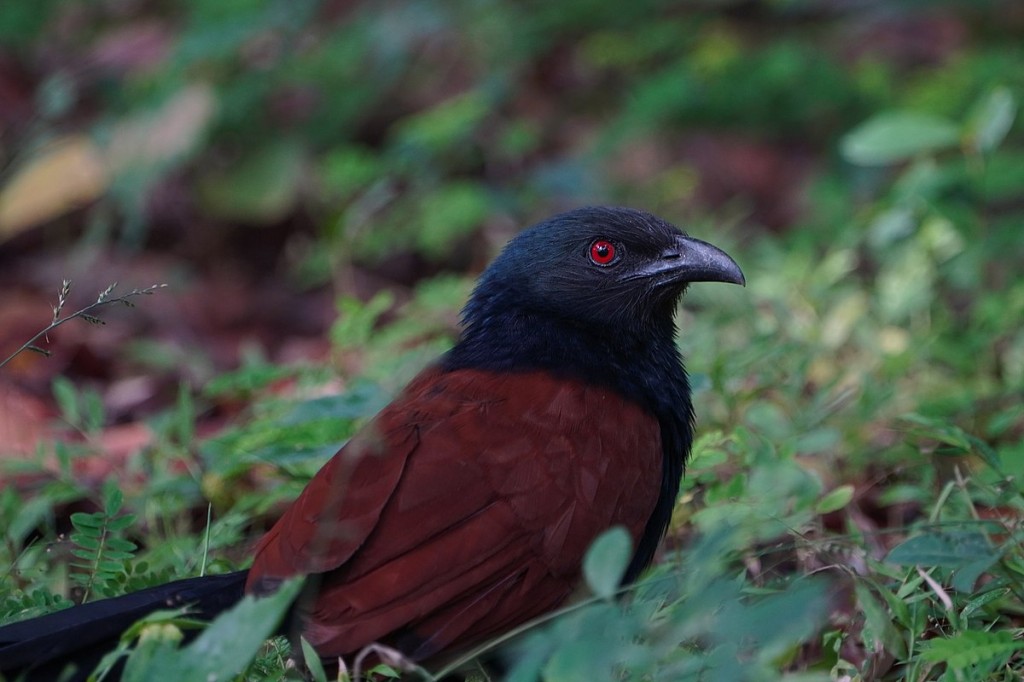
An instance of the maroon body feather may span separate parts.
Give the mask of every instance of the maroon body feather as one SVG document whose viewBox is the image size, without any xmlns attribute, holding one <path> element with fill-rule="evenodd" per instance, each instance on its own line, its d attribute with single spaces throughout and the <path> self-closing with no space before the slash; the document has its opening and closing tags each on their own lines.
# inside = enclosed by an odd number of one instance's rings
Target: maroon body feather
<svg viewBox="0 0 1024 682">
<path fill-rule="evenodd" d="M 430 658 L 455 646 L 462 650 L 558 606 L 579 585 L 581 561 L 590 543 L 604 530 L 618 523 L 627 527 L 637 543 L 653 510 L 661 482 L 662 450 L 657 419 L 609 390 L 536 372 L 501 374 L 482 371 L 427 369 L 324 467 L 260 543 L 248 579 L 249 590 L 291 575 L 321 574 L 316 598 L 301 616 L 302 633 L 323 657 L 350 654 L 373 642 L 415 644 L 406 654 L 418 659 Z"/>
</svg>

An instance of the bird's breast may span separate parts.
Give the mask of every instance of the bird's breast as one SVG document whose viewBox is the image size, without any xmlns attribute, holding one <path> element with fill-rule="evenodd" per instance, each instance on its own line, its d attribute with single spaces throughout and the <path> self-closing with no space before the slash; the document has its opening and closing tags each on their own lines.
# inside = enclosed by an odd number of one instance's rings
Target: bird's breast
<svg viewBox="0 0 1024 682">
<path fill-rule="evenodd" d="M 652 414 L 606 387 L 558 377 L 543 371 L 504 374 L 458 369 L 444 379 L 446 393 L 458 395 L 467 407 L 435 427 L 443 432 L 455 428 L 473 459 L 483 485 L 511 507 L 524 526 L 531 529 L 544 554 L 558 572 L 575 572 L 591 540 L 611 525 L 625 525 L 638 543 L 655 505 L 661 485 L 663 452 L 658 421 Z"/>
</svg>

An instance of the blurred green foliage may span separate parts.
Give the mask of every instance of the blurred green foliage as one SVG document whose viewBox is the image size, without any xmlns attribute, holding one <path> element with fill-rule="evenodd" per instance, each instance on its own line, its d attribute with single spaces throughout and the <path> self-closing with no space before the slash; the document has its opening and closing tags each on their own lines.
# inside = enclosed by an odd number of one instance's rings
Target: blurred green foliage
<svg viewBox="0 0 1024 682">
<path fill-rule="evenodd" d="M 1006 108 L 1024 83 L 1018 68 L 1024 49 L 1009 31 L 999 31 L 1000 2 L 899 4 L 887 9 L 846 10 L 838 3 L 784 2 L 676 4 L 644 0 L 622 9 L 602 2 L 520 3 L 478 0 L 338 6 L 319 0 L 257 2 L 108 5 L 101 3 L 17 3 L 0 24 L 9 54 L 39 75 L 30 117 L 15 117 L 5 129 L 0 155 L 10 181 L 38 162 L 47 142 L 84 132 L 102 163 L 95 183 L 67 201 L 101 200 L 86 213 L 96 222 L 118 215 L 127 239 L 139 241 L 152 216 L 145 199 L 161 183 L 183 184 L 186 219 L 260 225 L 300 215 L 311 222 L 324 248 L 310 251 L 305 273 L 322 281 L 338 263 L 324 252 L 378 260 L 399 249 L 441 260 L 497 212 L 537 219 L 555 207 L 581 201 L 628 202 L 678 213 L 690 200 L 678 166 L 653 167 L 645 178 L 621 178 L 616 171 L 637 142 L 652 137 L 667 145 L 684 145 L 688 130 L 709 129 L 810 149 L 821 148 L 877 111 L 894 108 L 882 156 L 865 156 L 849 146 L 873 131 L 867 128 L 843 144 L 851 161 L 884 161 L 921 150 L 925 133 L 937 144 L 954 145 L 960 137 L 948 119 L 958 120 L 987 93 L 1001 87 L 1004 116 L 981 114 L 995 128 L 968 132 L 983 146 L 1009 121 Z M 985 41 L 958 51 L 953 20 L 985 33 Z M 57 216 L 72 206 L 52 197 L 41 217 Z M 668 185 L 655 193 L 660 174 Z"/>
<path fill-rule="evenodd" d="M 293 268 L 315 284 L 352 260 L 377 263 L 398 252 L 465 267 L 467 240 L 495 246 L 513 229 L 560 207 L 587 201 L 640 205 L 724 246 L 744 265 L 748 289 L 693 287 L 680 314 L 681 344 L 692 375 L 700 429 L 663 561 L 620 601 L 609 599 L 623 553 L 613 536 L 594 548 L 587 573 L 594 595 L 549 622 L 531 624 L 511 646 L 509 679 L 724 680 L 1012 680 L 1022 675 L 1024 466 L 1024 137 L 1017 112 L 1024 97 L 1020 13 L 1011 2 L 639 2 L 455 0 L 423 3 L 193 2 L 176 5 L 19 2 L 0 19 L 4 53 L 39 73 L 30 119 L 6 126 L 0 139 L 0 208 L 57 138 L 83 134 L 107 170 L 78 193 L 94 203 L 69 219 L 118 220 L 125 240 L 142 243 L 152 222 L 146 198 L 164 183 L 180 185 L 188 219 L 215 230 L 295 221 L 309 227 L 311 241 Z M 93 575 L 114 590 L 196 572 L 207 551 L 215 571 L 244 562 L 244 548 L 317 468 L 422 365 L 453 341 L 457 308 L 469 293 L 469 275 L 424 279 L 403 299 L 385 291 L 365 300 L 339 295 L 330 362 L 281 367 L 255 355 L 151 421 L 159 437 L 129 463 L 145 480 L 123 500 L 137 522 L 117 531 L 139 548 L 120 573 Z M 0 622 L 68 605 L 74 547 L 60 535 L 59 518 L 69 502 L 90 500 L 107 520 L 111 503 L 77 476 L 75 465 L 98 454 L 90 440 L 107 420 L 96 394 L 60 379 L 53 388 L 65 424 L 86 437 L 54 448 L 59 474 L 27 498 L 1 491 Z M 206 409 L 242 402 L 246 417 L 213 436 L 198 436 L 193 426 Z M 284 647 L 276 642 L 250 667 L 246 679 L 283 679 Z M 141 661 L 161 641 L 123 644 Z M 0 240 L 30 225 L 0 221 Z M 210 508 L 213 521 L 198 525 L 186 512 Z M 242 629 L 246 612 L 223 621 Z M 100 46 L 121 46 L 120 62 Z"/>
</svg>

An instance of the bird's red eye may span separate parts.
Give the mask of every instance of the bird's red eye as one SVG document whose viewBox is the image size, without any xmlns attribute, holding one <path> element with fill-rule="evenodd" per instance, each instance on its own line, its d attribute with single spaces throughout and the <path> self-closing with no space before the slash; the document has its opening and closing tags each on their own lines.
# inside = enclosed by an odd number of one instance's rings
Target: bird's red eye
<svg viewBox="0 0 1024 682">
<path fill-rule="evenodd" d="M 595 265 L 605 266 L 609 265 L 616 260 L 616 247 L 611 241 L 600 239 L 593 242 L 590 247 L 590 259 Z"/>
</svg>

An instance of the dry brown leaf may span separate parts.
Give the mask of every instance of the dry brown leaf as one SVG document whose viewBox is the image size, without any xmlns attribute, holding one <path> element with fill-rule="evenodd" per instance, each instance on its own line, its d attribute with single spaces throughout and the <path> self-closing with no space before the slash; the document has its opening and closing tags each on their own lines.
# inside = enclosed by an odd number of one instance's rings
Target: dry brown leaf
<svg viewBox="0 0 1024 682">
<path fill-rule="evenodd" d="M 171 160 L 191 150 L 198 141 L 215 111 L 215 99 L 211 88 L 203 85 L 191 85 L 182 89 L 157 109 L 119 122 L 115 127 L 105 156 L 112 172 L 116 174 L 134 169 L 148 167 Z"/>
<path fill-rule="evenodd" d="M 0 242 L 28 228 L 60 216 L 101 196 L 108 186 L 109 179 L 100 151 L 87 136 L 79 134 L 64 137 L 46 146 L 17 171 L 12 178 L 0 192 Z"/>
</svg>

